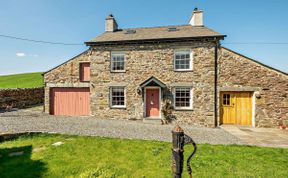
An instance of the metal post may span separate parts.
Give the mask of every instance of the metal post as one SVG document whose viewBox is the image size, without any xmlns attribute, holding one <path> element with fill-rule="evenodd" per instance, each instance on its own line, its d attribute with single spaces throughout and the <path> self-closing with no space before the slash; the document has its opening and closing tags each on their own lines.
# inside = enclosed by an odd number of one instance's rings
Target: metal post
<svg viewBox="0 0 288 178">
<path fill-rule="evenodd" d="M 181 178 L 181 177 L 183 170 L 184 154 L 183 156 L 184 149 L 183 151 L 184 143 L 184 132 L 182 128 L 178 126 L 176 126 L 174 130 L 172 132 L 172 157 L 173 155 L 172 164 L 172 168 L 174 175 L 173 177 L 176 178 Z"/>
<path fill-rule="evenodd" d="M 192 138 L 185 134 L 184 135 L 184 131 L 178 124 L 172 132 L 172 165 L 173 177 L 176 178 L 180 178 L 182 177 L 184 158 L 184 145 L 187 144 L 192 144 L 194 148 L 193 152 L 190 155 L 187 160 L 187 169 L 188 173 L 190 176 L 190 178 L 192 178 L 192 169 L 190 165 L 190 162 L 192 158 L 196 152 L 197 148 L 196 144 L 193 140 Z"/>
</svg>

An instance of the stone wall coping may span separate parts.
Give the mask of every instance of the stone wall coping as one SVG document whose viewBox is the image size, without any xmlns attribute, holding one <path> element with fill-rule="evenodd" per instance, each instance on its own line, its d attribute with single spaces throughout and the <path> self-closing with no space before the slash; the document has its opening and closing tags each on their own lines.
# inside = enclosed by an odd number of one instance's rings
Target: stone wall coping
<svg viewBox="0 0 288 178">
<path fill-rule="evenodd" d="M 4 91 L 15 90 L 28 90 L 41 89 L 45 87 L 43 86 L 44 87 L 40 87 L 26 88 L 0 88 L 0 91 Z"/>
</svg>

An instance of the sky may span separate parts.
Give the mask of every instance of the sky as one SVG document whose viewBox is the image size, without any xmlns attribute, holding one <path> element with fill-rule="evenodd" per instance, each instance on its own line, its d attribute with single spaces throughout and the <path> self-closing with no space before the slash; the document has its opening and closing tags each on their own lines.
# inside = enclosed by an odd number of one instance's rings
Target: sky
<svg viewBox="0 0 288 178">
<path fill-rule="evenodd" d="M 120 0 L 40 0 L 0 0 L 0 75 L 31 72 L 46 71 L 70 59 L 88 48 L 83 44 L 83 43 L 104 32 L 105 28 L 105 17 L 110 14 L 113 14 L 121 28 L 144 27 L 174 25 L 180 25 L 187 24 L 194 8 L 197 7 L 204 11 L 204 25 L 228 36 L 222 41 L 222 45 L 265 64 L 288 73 L 288 0 L 282 0 L 212 0 Z M 82 44 L 84 45 L 57 45 L 29 42 L 1 37 L 1 35 L 5 35 L 36 40 L 66 43 L 71 44 Z"/>
</svg>

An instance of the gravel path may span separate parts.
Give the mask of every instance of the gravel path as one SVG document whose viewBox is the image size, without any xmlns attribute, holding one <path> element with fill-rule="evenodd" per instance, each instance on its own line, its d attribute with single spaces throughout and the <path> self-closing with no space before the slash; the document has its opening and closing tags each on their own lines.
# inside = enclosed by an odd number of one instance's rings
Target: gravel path
<svg viewBox="0 0 288 178">
<path fill-rule="evenodd" d="M 157 125 L 144 123 L 140 121 L 114 120 L 100 119 L 93 117 L 63 117 L 46 115 L 42 113 L 37 108 L 35 109 L 14 111 L 12 112 L 0 113 L 0 133 L 13 133 L 30 131 L 31 132 L 40 132 L 57 133 L 81 135 L 86 135 L 107 137 L 120 138 L 154 140 L 171 142 L 171 131 L 174 127 L 174 125 Z M 241 141 L 236 137 L 232 135 L 220 128 L 210 128 L 191 126 L 182 124 L 181 127 L 184 129 L 185 133 L 192 137 L 196 143 L 225 144 L 241 144 Z"/>
</svg>

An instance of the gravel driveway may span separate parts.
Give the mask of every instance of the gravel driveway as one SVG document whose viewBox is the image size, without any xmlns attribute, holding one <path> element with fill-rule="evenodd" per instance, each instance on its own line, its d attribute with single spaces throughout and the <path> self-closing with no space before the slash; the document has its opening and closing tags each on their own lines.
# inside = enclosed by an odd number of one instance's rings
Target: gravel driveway
<svg viewBox="0 0 288 178">
<path fill-rule="evenodd" d="M 93 117 L 63 117 L 46 115 L 41 112 L 41 108 L 37 107 L 37 108 L 0 113 L 0 133 L 10 133 L 31 131 L 36 132 L 61 133 L 66 134 L 84 135 L 108 137 L 119 138 L 153 140 L 166 141 L 171 142 L 171 131 L 174 127 L 174 125 L 157 125 L 144 123 L 140 121 L 117 120 L 101 119 Z M 185 133 L 192 137 L 196 143 L 225 144 L 241 144 L 241 141 L 236 137 L 220 128 L 213 128 L 199 127 L 182 124 L 181 127 L 184 129 Z"/>
</svg>

